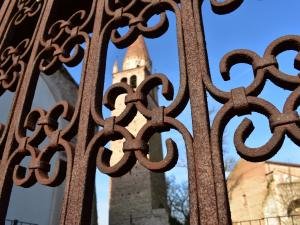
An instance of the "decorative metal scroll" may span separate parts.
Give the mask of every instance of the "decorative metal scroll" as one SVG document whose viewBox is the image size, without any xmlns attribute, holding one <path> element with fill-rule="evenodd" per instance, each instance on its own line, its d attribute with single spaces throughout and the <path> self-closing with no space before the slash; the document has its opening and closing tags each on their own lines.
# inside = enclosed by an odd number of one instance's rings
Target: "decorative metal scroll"
<svg viewBox="0 0 300 225">
<path fill-rule="evenodd" d="M 172 168 L 176 164 L 178 156 L 178 151 L 175 142 L 171 140 L 167 140 L 167 157 L 160 162 L 152 162 L 147 158 L 148 150 L 147 144 L 152 135 L 158 131 L 163 132 L 171 129 L 175 129 L 182 133 L 186 141 L 191 145 L 191 137 L 184 125 L 174 118 L 182 112 L 186 105 L 188 100 L 187 91 L 187 82 L 186 75 L 183 71 L 180 78 L 180 90 L 172 103 L 167 107 L 157 107 L 149 109 L 147 101 L 147 97 L 152 89 L 159 85 L 162 85 L 162 95 L 169 100 L 173 100 L 174 91 L 171 83 L 165 75 L 161 74 L 153 74 L 143 81 L 135 90 L 128 85 L 123 83 L 116 84 L 109 88 L 104 96 L 103 102 L 109 109 L 114 109 L 114 103 L 119 94 L 127 94 L 125 101 L 126 107 L 122 113 L 118 116 L 103 120 L 102 113 L 97 110 L 101 108 L 102 102 L 101 95 L 99 95 L 99 87 L 101 87 L 101 80 L 93 89 L 94 91 L 91 111 L 92 117 L 97 124 L 104 128 L 102 131 L 95 135 L 88 147 L 88 151 L 96 151 L 100 148 L 98 155 L 97 165 L 100 170 L 113 176 L 118 175 L 118 176 L 129 172 L 136 162 L 138 160 L 141 165 L 153 171 L 165 171 Z M 170 10 L 176 13 L 179 13 L 178 1 L 165 1 L 160 3 L 149 1 L 129 1 L 120 5 L 114 3 L 110 1 L 105 1 L 105 10 L 108 20 L 102 30 L 100 36 L 103 40 L 103 44 L 107 44 L 109 36 L 116 47 L 127 47 L 140 35 L 153 38 L 158 37 L 164 33 L 168 28 L 168 19 L 166 15 L 166 10 Z M 124 155 L 122 159 L 114 166 L 109 165 L 111 152 L 102 148 L 108 141 L 125 138 L 125 142 L 123 147 Z M 138 111 L 148 119 L 148 122 L 143 126 L 135 137 L 125 128 L 133 119 L 137 112 Z M 160 21 L 151 27 L 147 26 L 147 21 L 156 14 L 160 15 Z M 128 33 L 121 35 L 117 30 L 124 25 L 129 27 Z M 104 71 L 100 71 L 100 78 L 104 76 Z M 136 12 L 137 7 L 138 8 L 144 9 Z M 178 18 L 180 23 L 180 14 Z"/>
<path fill-rule="evenodd" d="M 226 125 L 230 119 L 237 115 L 238 116 L 249 114 L 252 112 L 257 112 L 266 116 L 269 120 L 270 129 L 273 134 L 270 140 L 263 146 L 256 148 L 247 147 L 244 143 L 254 129 L 251 120 L 245 118 L 238 127 L 235 133 L 234 142 L 238 153 L 244 158 L 251 161 L 258 161 L 267 160 L 277 153 L 283 143 L 286 135 L 297 144 L 300 145 L 300 137 L 299 116 L 296 110 L 300 102 L 300 91 L 299 87 L 300 81 L 298 76 L 289 75 L 279 70 L 278 64 L 276 57 L 281 53 L 288 50 L 294 50 L 299 52 L 300 36 L 285 36 L 276 40 L 269 45 L 262 58 L 253 51 L 245 50 L 239 50 L 233 51 L 224 56 L 220 64 L 220 70 L 224 80 L 230 80 L 230 68 L 237 63 L 246 63 L 252 66 L 254 75 L 254 79 L 250 85 L 246 87 L 233 88 L 230 92 L 225 92 L 218 89 L 211 83 L 209 77 L 205 77 L 204 81 L 209 92 L 220 102 L 224 104 L 216 116 L 212 129 L 217 131 L 221 135 Z M 283 112 L 280 112 L 274 105 L 258 96 L 263 90 L 266 80 L 270 80 L 279 87 L 292 91 L 290 95 L 287 99 L 284 105 Z M 295 58 L 295 68 L 300 69 L 299 64 L 299 57 Z"/>
<path fill-rule="evenodd" d="M 190 0 L 94 0 L 90 1 L 68 0 L 5 0 L 0 6 L 0 94 L 10 90 L 16 92 L 11 114 L 6 127 L 0 123 L 0 150 L 1 154 L 0 175 L 0 224 L 4 224 L 11 191 L 13 183 L 27 188 L 37 183 L 53 187 L 65 181 L 65 193 L 60 221 L 60 225 L 88 225 L 90 221 L 96 167 L 101 171 L 111 176 L 120 176 L 126 173 L 138 162 L 147 169 L 156 172 L 164 172 L 174 167 L 179 157 L 176 142 L 171 139 L 166 140 L 167 154 L 161 162 L 151 162 L 147 155 L 149 150 L 147 144 L 152 135 L 174 129 L 181 133 L 186 145 L 188 162 L 190 201 L 190 224 L 212 225 L 221 224 L 231 224 L 223 167 L 221 141 L 225 127 L 232 117 L 258 112 L 268 117 L 273 135 L 266 145 L 259 148 L 250 148 L 245 145 L 245 141 L 254 128 L 250 120 L 245 118 L 236 131 L 234 140 L 238 153 L 247 160 L 256 161 L 266 160 L 275 154 L 281 146 L 286 134 L 297 144 L 300 144 L 299 116 L 296 111 L 300 101 L 299 77 L 285 74 L 278 69 L 277 55 L 286 50 L 294 50 L 299 52 L 300 40 L 299 36 L 286 36 L 274 41 L 266 50 L 264 55 L 260 56 L 248 50 L 236 50 L 225 55 L 221 61 L 220 71 L 225 81 L 230 79 L 230 68 L 238 63 L 246 63 L 251 65 L 255 75 L 252 83 L 247 87 L 238 87 L 228 92 L 220 90 L 212 83 L 209 72 L 201 14 L 202 1 Z M 180 61 L 180 85 L 178 93 L 174 96 L 173 86 L 167 75 L 158 73 L 148 77 L 135 89 L 124 83 L 113 84 L 104 94 L 105 68 L 109 40 L 119 48 L 129 47 L 140 35 L 149 38 L 158 38 L 168 30 L 168 10 L 176 15 L 177 36 Z M 49 110 L 40 108 L 31 109 L 34 94 L 39 76 L 44 73 L 50 76 L 63 66 L 75 66 L 82 63 L 82 68 L 78 99 L 74 107 L 65 101 L 58 102 Z M 262 91 L 267 79 L 280 87 L 292 91 L 286 102 L 282 113 L 275 106 L 258 96 Z M 210 0 L 213 12 L 220 14 L 225 14 L 237 9 L 242 4 L 243 0 Z M 110 164 L 111 151 L 104 147 L 108 142 L 125 138 L 122 159 L 114 165 Z M 147 95 L 160 84 L 162 95 L 171 102 L 169 106 L 159 106 L 149 109 L 147 99 Z M 124 111 L 117 117 L 103 118 L 102 111 L 104 106 L 113 111 L 116 98 L 122 94 L 126 94 Z M 206 90 L 223 105 L 210 128 L 208 113 Z M 191 105 L 193 128 L 192 134 L 176 118 L 186 106 L 189 100 Z M 125 128 L 134 118 L 138 111 L 147 118 L 147 122 L 135 136 Z M 55 169 L 49 162 L 57 152 L 64 152 L 67 160 L 57 159 Z M 160 19 L 156 25 L 149 26 L 148 22 L 154 15 L 159 15 Z M 27 156 L 31 160 L 27 167 L 21 166 L 21 161 Z M 128 27 L 127 33 L 123 35 L 117 30 L 123 27 Z M 296 67 L 300 67 L 299 53 L 294 63 Z"/>
<path fill-rule="evenodd" d="M 8 17 L 8 23 L 5 30 L 0 28 L 0 32 L 3 32 L 3 38 L 1 38 L 0 47 L 0 97 L 6 91 L 15 92 L 21 78 L 24 74 L 29 58 L 35 38 L 36 32 L 35 26 L 39 25 L 42 9 L 44 6 L 44 1 L 37 1 L 29 0 L 27 1 L 19 1 L 15 3 L 11 13 Z M 0 124 L 0 146 L 4 144 L 4 137 L 7 131 L 4 124 Z M 0 147 L 0 156 L 2 152 L 1 147 Z M 23 32 L 25 28 L 27 32 Z M 18 33 L 18 35 L 14 34 Z"/>
</svg>

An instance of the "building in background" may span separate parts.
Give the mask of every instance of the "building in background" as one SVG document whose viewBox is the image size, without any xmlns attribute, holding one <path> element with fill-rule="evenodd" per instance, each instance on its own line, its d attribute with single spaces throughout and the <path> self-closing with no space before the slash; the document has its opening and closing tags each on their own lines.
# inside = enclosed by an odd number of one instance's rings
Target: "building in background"
<svg viewBox="0 0 300 225">
<path fill-rule="evenodd" d="M 16 225 L 22 224 L 21 222 L 29 223 L 40 225 L 58 225 L 59 223 L 62 202 L 64 195 L 64 183 L 59 186 L 54 188 L 47 187 L 37 184 L 30 188 L 23 188 L 14 185 L 12 191 L 10 202 L 7 215 L 7 225 L 13 224 L 11 221 L 15 220 L 19 221 Z M 68 72 L 63 68 L 62 68 L 50 76 L 42 74 L 40 76 L 34 98 L 32 108 L 40 107 L 46 110 L 49 109 L 59 101 L 63 100 L 67 101 L 74 107 L 77 99 L 78 86 Z M 14 94 L 10 92 L 5 92 L 0 98 L 0 123 L 6 124 L 13 99 Z M 94 212 L 92 221 L 92 225 L 96 225 L 97 217 L 94 203 Z M 58 157 L 64 157 L 62 154 Z"/>
<path fill-rule="evenodd" d="M 265 162 L 255 163 L 248 162 L 244 160 L 240 160 L 235 167 L 229 176 L 227 182 L 228 191 L 233 225 L 241 225 L 245 224 L 258 225 L 300 225 L 300 165 L 296 164 L 281 163 L 268 161 Z"/>
<path fill-rule="evenodd" d="M 166 194 L 166 186 L 164 174 L 153 173 L 143 167 L 137 162 L 131 172 L 121 177 L 111 179 L 109 219 L 109 225 L 165 225 L 169 224 L 168 219 L 169 219 L 167 207 Z M 151 74 L 152 67 L 150 58 L 143 38 L 140 36 L 128 49 L 123 62 L 122 70 L 119 71 L 117 61 L 113 69 L 113 83 L 124 82 L 128 84 L 135 89 L 145 78 Z M 162 151 L 161 138 L 160 134 L 155 134 L 149 142 L 149 158 L 156 161 L 163 159 Z M 145 117 L 138 112 L 133 121 L 128 125 L 127 129 L 135 136 L 139 130 L 147 121 Z M 113 141 L 110 147 L 113 152 L 111 160 L 112 164 L 116 163 L 123 155 L 123 140 Z M 115 109 L 112 113 L 112 116 L 118 116 L 124 109 L 125 95 L 120 95 L 117 99 Z M 148 107 L 153 107 L 157 105 L 157 98 L 155 89 L 148 97 Z"/>
</svg>

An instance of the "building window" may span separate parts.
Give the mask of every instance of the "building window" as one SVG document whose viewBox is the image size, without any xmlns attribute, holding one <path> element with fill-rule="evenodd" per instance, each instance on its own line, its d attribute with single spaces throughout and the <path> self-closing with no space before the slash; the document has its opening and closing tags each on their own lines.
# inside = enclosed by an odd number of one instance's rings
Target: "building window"
<svg viewBox="0 0 300 225">
<path fill-rule="evenodd" d="M 300 199 L 296 199 L 296 200 L 291 201 L 288 206 L 287 211 L 288 216 L 291 217 L 292 221 L 292 224 L 300 224 Z"/>
<path fill-rule="evenodd" d="M 287 212 L 288 216 L 291 216 L 295 215 L 299 216 L 300 214 L 300 199 L 298 199 L 291 201 L 288 205 Z"/>
<path fill-rule="evenodd" d="M 136 88 L 137 84 L 137 79 L 136 75 L 134 75 L 130 77 L 130 85 L 132 88 Z"/>
<path fill-rule="evenodd" d="M 127 78 L 125 77 L 121 79 L 122 84 L 123 83 L 127 83 Z"/>
</svg>

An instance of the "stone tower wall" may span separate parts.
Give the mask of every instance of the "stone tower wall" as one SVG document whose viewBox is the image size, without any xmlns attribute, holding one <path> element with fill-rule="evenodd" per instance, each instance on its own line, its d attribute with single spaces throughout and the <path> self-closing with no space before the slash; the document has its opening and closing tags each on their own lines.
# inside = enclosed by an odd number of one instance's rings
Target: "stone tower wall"
<svg viewBox="0 0 300 225">
<path fill-rule="evenodd" d="M 168 217 L 166 199 L 166 186 L 164 174 L 156 174 L 149 171 L 137 163 L 129 173 L 121 177 L 111 179 L 110 205 L 109 218 L 109 225 L 168 225 Z M 138 40 L 139 44 L 136 50 L 129 46 L 129 48 L 123 64 L 123 71 L 118 72 L 117 64 L 114 66 L 113 83 L 121 82 L 122 79 L 127 78 L 127 82 L 130 86 L 130 79 L 134 74 L 136 78 L 137 87 L 150 73 L 151 67 L 151 61 L 147 58 L 148 54 L 142 40 Z M 161 138 L 160 134 L 156 134 L 149 140 L 149 158 L 154 161 L 158 161 L 162 159 L 162 153 Z M 135 137 L 141 128 L 147 121 L 145 117 L 138 112 L 133 121 L 126 127 Z M 118 140 L 111 143 L 110 148 L 113 152 L 110 163 L 115 164 L 120 160 L 123 154 L 122 148 L 124 140 Z M 112 113 L 112 116 L 120 115 L 125 107 L 124 101 L 126 95 L 121 95 L 116 99 L 115 109 Z M 150 109 L 156 105 L 155 94 L 152 92 L 148 102 Z"/>
</svg>

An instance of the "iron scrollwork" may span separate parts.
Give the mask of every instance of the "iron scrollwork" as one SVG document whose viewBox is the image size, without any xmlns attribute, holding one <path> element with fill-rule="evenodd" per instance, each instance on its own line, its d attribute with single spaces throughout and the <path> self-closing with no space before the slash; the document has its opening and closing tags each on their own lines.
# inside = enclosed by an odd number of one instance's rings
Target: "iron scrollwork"
<svg viewBox="0 0 300 225">
<path fill-rule="evenodd" d="M 63 205 L 61 224 L 86 224 L 90 217 L 88 208 L 92 198 L 94 171 L 95 166 L 110 176 L 120 176 L 128 172 L 137 161 L 146 168 L 155 172 L 163 172 L 174 167 L 178 158 L 178 150 L 175 141 L 171 139 L 166 140 L 167 154 L 161 162 L 153 162 L 148 159 L 148 140 L 156 133 L 166 132 L 172 129 L 177 130 L 183 137 L 187 148 L 191 202 L 191 224 L 230 224 L 229 206 L 226 196 L 226 186 L 221 159 L 221 140 L 225 127 L 234 116 L 240 116 L 255 112 L 262 114 L 268 118 L 272 136 L 266 144 L 257 148 L 250 148 L 244 143 L 254 129 L 251 119 L 244 119 L 235 131 L 234 143 L 239 154 L 250 161 L 259 161 L 268 159 L 278 151 L 284 140 L 286 135 L 300 146 L 300 122 L 297 108 L 300 102 L 299 76 L 293 76 L 280 71 L 276 57 L 284 51 L 293 50 L 298 52 L 294 63 L 297 70 L 300 66 L 300 36 L 286 36 L 272 42 L 262 57 L 250 50 L 235 50 L 225 55 L 220 64 L 220 71 L 224 80 L 230 80 L 230 68 L 239 63 L 245 63 L 252 66 L 254 78 L 251 84 L 246 87 L 238 87 L 225 92 L 214 85 L 207 69 L 204 35 L 202 31 L 201 6 L 203 1 L 157 0 L 117 0 L 91 1 L 87 4 L 80 1 L 67 1 L 66 6 L 72 2 L 72 7 L 60 13 L 61 1 L 15 0 L 11 18 L 7 23 L 4 35 L 0 44 L 0 96 L 6 91 L 15 91 L 20 83 L 23 85 L 17 98 L 18 105 L 12 117 L 16 126 L 8 126 L 13 130 L 7 136 L 12 145 L 4 148 L 7 159 L 1 161 L 0 199 L 5 205 L 0 207 L 0 214 L 4 219 L 8 205 L 7 194 L 11 188 L 10 168 L 13 168 L 12 178 L 15 183 L 26 188 L 38 183 L 49 186 L 56 186 L 66 179 L 65 199 Z M 113 84 L 103 93 L 104 79 L 107 48 L 109 40 L 119 48 L 129 47 L 140 35 L 149 38 L 158 38 L 168 30 L 169 23 L 167 11 L 173 12 L 176 16 L 177 33 L 180 61 L 180 83 L 179 90 L 175 97 L 172 82 L 163 74 L 153 74 L 146 79 L 135 89 L 124 83 Z M 63 65 L 74 66 L 84 62 L 78 100 L 74 108 L 64 101 L 58 103 L 48 111 L 39 108 L 28 111 L 40 72 L 51 75 Z M 263 90 L 267 79 L 281 88 L 291 91 L 281 112 L 271 103 L 259 96 Z M 243 0 L 210 1 L 213 11 L 219 14 L 229 13 L 241 6 Z M 125 139 L 123 147 L 124 157 L 114 165 L 110 164 L 111 151 L 104 147 L 109 141 Z M 194 123 L 201 127 L 193 127 L 193 137 L 184 125 L 176 119 L 186 106 L 190 99 Z M 210 129 L 207 114 L 206 90 L 222 105 Z M 162 87 L 162 96 L 172 102 L 167 106 L 149 107 L 147 96 L 158 86 Z M 102 114 L 102 106 L 114 110 L 116 97 L 125 94 L 125 109 L 120 115 L 106 118 Z M 126 128 L 139 112 L 148 120 L 134 137 Z M 26 32 L 19 28 L 31 20 L 36 23 L 36 28 Z M 153 27 L 148 23 L 154 15 L 159 15 L 159 20 Z M 17 40 L 5 40 L 18 30 L 20 34 Z M 65 152 L 66 160 L 53 157 L 58 152 Z M 198 105 L 192 92 L 196 91 L 202 102 Z M 4 125 L 0 124 L 0 136 L 5 136 Z M 24 158 L 29 158 L 28 168 L 23 167 Z M 123 35 L 120 31 L 121 27 L 128 27 L 127 32 Z M 77 135 L 79 140 L 74 146 L 71 140 Z M 48 18 L 40 18 L 44 14 L 54 14 Z M 53 159 L 57 159 L 56 168 L 52 168 Z M 61 123 L 62 119 L 67 121 L 65 127 Z M 25 71 L 28 77 L 22 77 Z M 102 128 L 96 131 L 94 126 Z M 33 64 L 28 67 L 29 60 Z M 193 83 L 195 77 L 200 78 Z M 86 108 L 85 99 L 89 103 Z M 197 114 L 198 108 L 202 112 Z"/>
<path fill-rule="evenodd" d="M 231 12 L 238 8 L 243 2 L 243 0 L 226 0 L 219 2 L 221 1 L 215 0 L 210 0 L 212 8 L 213 11 L 218 14 L 226 14 Z"/>
<path fill-rule="evenodd" d="M 160 36 L 166 32 L 168 28 L 169 24 L 168 19 L 166 14 L 166 10 L 172 10 L 170 11 L 178 10 L 178 6 L 179 0 L 169 0 L 157 1 L 145 0 L 123 1 L 111 1 L 105 0 L 105 12 L 109 17 L 113 17 L 109 21 L 104 29 L 105 30 L 112 28 L 111 35 L 111 40 L 117 47 L 122 48 L 129 46 L 138 36 L 139 34 L 143 34 L 143 36 L 150 38 L 154 38 Z M 153 26 L 148 26 L 147 22 L 156 14 L 160 16 L 160 20 Z M 128 30 L 126 34 L 122 35 L 119 33 L 118 28 L 128 26 Z"/>
<path fill-rule="evenodd" d="M 94 151 L 99 149 L 97 157 L 97 167 L 103 172 L 111 176 L 119 176 L 128 172 L 134 165 L 136 161 L 149 170 L 156 172 L 163 172 L 169 170 L 174 167 L 177 162 L 178 156 L 178 150 L 175 142 L 171 139 L 166 140 L 167 150 L 167 154 L 165 158 L 159 162 L 152 162 L 147 158 L 148 150 L 148 141 L 155 132 L 163 132 L 175 129 L 181 133 L 188 146 L 191 146 L 191 136 L 183 124 L 177 120 L 173 118 L 174 114 L 180 113 L 180 111 L 174 112 L 174 105 L 166 107 L 156 107 L 149 109 L 147 101 L 147 97 L 154 88 L 158 85 L 162 85 L 162 94 L 167 100 L 172 100 L 174 91 L 171 83 L 164 74 L 153 74 L 147 78 L 138 86 L 136 90 L 124 83 L 118 83 L 113 85 L 109 88 L 104 96 L 104 103 L 109 109 L 113 110 L 115 106 L 115 101 L 118 96 L 122 94 L 126 94 L 125 102 L 126 107 L 122 113 L 118 116 L 109 118 L 101 121 L 97 116 L 97 124 L 103 124 L 104 129 L 93 138 L 88 148 L 88 151 Z M 126 139 L 123 145 L 124 156 L 117 164 L 110 166 L 111 151 L 103 147 L 107 142 L 122 138 Z M 141 128 L 135 138 L 125 127 L 133 120 L 136 115 L 137 111 L 148 119 L 147 123 Z M 184 101 L 178 101 L 179 104 Z"/>
<path fill-rule="evenodd" d="M 97 125 L 101 126 L 103 129 L 94 136 L 89 145 L 87 151 L 89 155 L 93 152 L 97 151 L 97 167 L 103 172 L 111 176 L 119 176 L 129 172 L 137 160 L 143 166 L 148 169 L 155 172 L 161 172 L 166 171 L 174 167 L 178 158 L 178 152 L 176 144 L 173 140 L 169 139 L 166 141 L 167 149 L 167 155 L 161 162 L 152 162 L 147 158 L 148 150 L 148 142 L 152 135 L 157 132 L 163 132 L 175 129 L 181 133 L 187 145 L 191 147 L 192 143 L 191 135 L 182 123 L 175 119 L 182 111 L 188 102 L 186 73 L 181 73 L 180 78 L 180 89 L 175 99 L 173 98 L 174 92 L 172 84 L 164 74 L 154 74 L 145 79 L 135 90 L 128 85 L 123 83 L 113 84 L 107 91 L 103 99 L 103 104 L 107 106 L 110 110 L 113 110 L 116 98 L 122 94 L 126 94 L 125 102 L 126 106 L 123 112 L 118 116 L 104 119 L 100 110 L 102 101 L 99 97 L 95 96 L 91 108 L 92 116 Z M 109 18 L 100 35 L 104 41 L 108 36 L 114 44 L 119 48 L 123 48 L 128 46 L 136 40 L 139 35 L 152 38 L 158 37 L 165 33 L 169 25 L 166 10 L 174 11 L 178 17 L 177 25 L 181 26 L 180 19 L 179 1 L 170 0 L 156 1 L 143 0 L 127 1 L 111 1 L 105 0 L 105 12 Z M 149 109 L 147 101 L 147 96 L 157 85 L 162 85 L 162 95 L 168 100 L 175 100 L 167 107 L 159 106 Z M 123 150 L 124 154 L 121 160 L 114 165 L 110 165 L 110 159 L 113 152 L 103 147 L 110 141 L 118 140 L 123 138 L 125 139 Z M 133 119 L 136 115 L 138 111 L 147 119 L 147 123 L 143 126 L 135 137 L 125 128 Z M 161 17 L 156 25 L 149 27 L 146 22 L 157 13 Z M 119 33 L 118 28 L 128 26 L 128 30 L 126 34 L 122 35 Z M 99 93 L 98 88 L 96 85 L 96 92 Z"/>
<path fill-rule="evenodd" d="M 224 80 L 230 80 L 230 68 L 236 64 L 241 63 L 246 63 L 252 66 L 254 78 L 251 84 L 246 87 L 239 87 L 231 90 L 231 92 L 224 92 L 217 88 L 211 83 L 210 78 L 206 77 L 205 82 L 210 93 L 220 102 L 224 104 L 216 116 L 213 126 L 213 130 L 220 130 L 218 137 L 219 139 L 226 124 L 236 115 L 240 116 L 249 114 L 252 112 L 257 112 L 266 116 L 269 120 L 270 129 L 273 135 L 269 141 L 261 147 L 255 148 L 246 147 L 245 142 L 254 129 L 252 122 L 247 118 L 244 119 L 235 132 L 234 141 L 237 151 L 242 157 L 250 161 L 259 161 L 266 160 L 275 155 L 282 145 L 286 135 L 297 144 L 300 145 L 300 130 L 299 123 L 300 119 L 297 111 L 300 101 L 300 96 L 299 87 L 300 81 L 298 76 L 290 75 L 280 71 L 276 57 L 284 51 L 291 50 L 298 52 L 297 56 L 294 63 L 295 68 L 299 69 L 300 36 L 289 35 L 280 38 L 272 42 L 266 50 L 262 58 L 254 52 L 247 50 L 235 50 L 225 55 L 221 61 L 220 66 L 220 70 Z M 259 97 L 258 97 L 264 88 L 265 84 L 268 79 L 280 87 L 292 91 L 292 92 L 286 101 L 282 113 L 271 103 Z"/>
<path fill-rule="evenodd" d="M 40 21 L 41 15 L 45 4 L 43 0 L 38 1 L 32 0 L 17 0 L 13 12 L 10 16 L 9 24 L 4 32 L 4 36 L 0 42 L 0 52 L 1 50 L 0 59 L 0 97 L 7 91 L 15 92 L 19 83 L 20 78 L 24 75 L 26 68 L 28 64 L 29 56 L 33 46 L 34 40 L 36 33 L 36 29 L 34 28 L 34 24 L 38 25 Z M 0 145 L 3 145 L 5 140 L 5 136 L 7 132 L 6 126 L 1 125 L 0 132 Z M 24 31 L 24 27 L 26 27 L 29 26 L 31 27 Z"/>
<path fill-rule="evenodd" d="M 52 24 L 48 31 L 46 36 L 46 40 L 42 40 L 41 44 L 43 47 L 38 56 L 37 59 L 39 63 L 39 70 L 46 74 L 51 75 L 61 67 L 63 63 L 68 66 L 72 67 L 78 65 L 82 60 L 85 54 L 85 52 L 81 44 L 89 45 L 90 38 L 87 33 L 83 29 L 86 25 L 86 24 L 90 19 L 84 10 L 79 10 L 68 18 L 67 20 L 59 20 Z"/>
<path fill-rule="evenodd" d="M 57 186 L 65 179 L 66 175 L 70 178 L 74 156 L 74 145 L 72 141 L 77 132 L 78 126 L 78 121 L 79 107 L 81 103 L 81 95 L 80 92 L 75 108 L 65 101 L 59 102 L 48 112 L 41 108 L 34 109 L 27 114 L 23 125 L 19 124 L 15 134 L 15 138 L 18 145 L 17 149 L 12 153 L 8 161 L 9 165 L 14 168 L 13 177 L 14 184 L 24 187 L 29 187 L 33 185 L 37 182 L 44 185 L 51 186 Z M 93 10 L 96 4 L 94 3 L 89 14 L 84 10 L 78 10 L 66 20 L 58 20 L 50 25 L 40 42 L 39 48 L 40 50 L 35 59 L 34 64 L 38 72 L 33 72 L 37 75 L 34 79 L 38 79 L 40 71 L 50 76 L 61 68 L 63 64 L 73 67 L 86 60 L 88 53 L 81 45 L 84 44 L 88 46 L 90 41 L 88 26 L 91 21 Z M 21 165 L 24 158 L 31 158 L 27 168 Z M 50 172 L 52 165 L 50 162 L 53 157 L 57 162 L 55 168 Z M 69 122 L 64 126 L 61 124 L 63 119 Z M 55 158 L 54 155 L 58 152 L 63 152 Z"/>
<path fill-rule="evenodd" d="M 24 36 L 24 34 L 18 34 L 22 37 L 16 39 L 17 41 L 10 39 L 3 39 L 1 43 L 0 48 L 2 49 L 0 59 L 0 95 L 2 95 L 6 90 L 15 91 L 18 83 L 19 77 L 24 73 L 28 58 L 28 54 L 30 51 L 33 44 L 33 38 L 36 32 L 33 28 L 33 32 L 26 32 Z M 41 12 L 42 8 L 44 4 L 44 1 L 26 0 L 19 0 L 17 3 L 17 9 L 15 14 L 12 18 L 6 32 L 6 36 L 13 35 L 14 32 L 20 32 L 21 27 L 26 25 L 31 20 L 38 24 L 38 16 Z"/>
<path fill-rule="evenodd" d="M 42 109 L 33 109 L 28 115 L 25 121 L 24 127 L 19 127 L 18 131 L 16 134 L 16 139 L 18 143 L 18 147 L 10 157 L 9 164 L 14 167 L 13 178 L 15 184 L 24 187 L 29 187 L 33 185 L 37 182 L 44 185 L 51 186 L 58 186 L 65 178 L 68 164 L 69 168 L 69 172 L 72 165 L 73 154 L 74 148 L 69 135 L 69 124 L 62 128 L 62 119 L 69 121 L 71 120 L 75 110 L 66 102 L 64 101 L 58 103 L 48 112 Z M 50 162 L 56 152 L 64 152 L 66 156 L 67 162 L 61 155 L 56 158 L 56 165 L 53 174 L 50 175 L 51 166 Z M 27 168 L 21 165 L 22 159 L 23 161 L 27 155 L 30 159 L 30 161 Z M 24 135 L 22 131 L 25 129 L 32 132 L 31 135 Z M 46 137 L 49 139 L 48 144 L 42 144 Z"/>
</svg>

